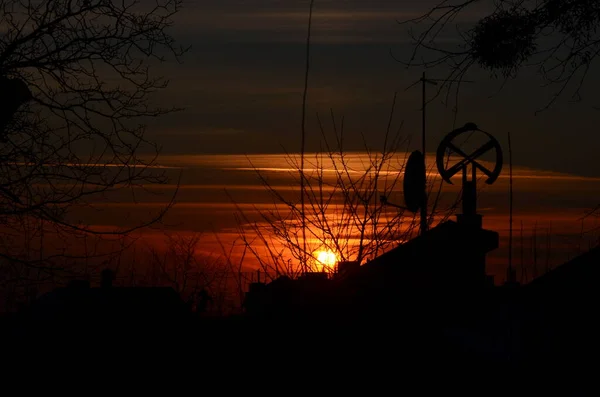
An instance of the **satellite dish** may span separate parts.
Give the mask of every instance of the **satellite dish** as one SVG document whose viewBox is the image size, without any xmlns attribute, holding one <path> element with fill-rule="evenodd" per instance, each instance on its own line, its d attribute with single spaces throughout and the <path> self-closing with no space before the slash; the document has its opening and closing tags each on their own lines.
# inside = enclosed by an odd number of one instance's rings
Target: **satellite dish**
<svg viewBox="0 0 600 397">
<path fill-rule="evenodd" d="M 416 213 L 421 207 L 425 190 L 425 176 L 424 159 L 423 154 L 419 151 L 413 151 L 409 157 L 406 165 L 403 184 L 405 204 L 408 210 Z"/>
</svg>

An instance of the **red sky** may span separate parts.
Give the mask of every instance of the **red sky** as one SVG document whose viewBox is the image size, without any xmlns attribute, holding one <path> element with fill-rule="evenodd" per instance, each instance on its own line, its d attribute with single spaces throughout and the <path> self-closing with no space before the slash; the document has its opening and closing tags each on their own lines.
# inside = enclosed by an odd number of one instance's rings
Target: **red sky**
<svg viewBox="0 0 600 397">
<path fill-rule="evenodd" d="M 175 206 L 169 211 L 160 230 L 145 230 L 141 232 L 146 244 L 161 245 L 164 240 L 164 230 L 181 235 L 200 234 L 199 254 L 218 256 L 224 254 L 218 239 L 228 251 L 235 243 L 234 256 L 240 254 L 239 227 L 244 226 L 247 233 L 253 233 L 248 227 L 247 221 L 264 223 L 259 214 L 274 208 L 273 201 L 252 167 L 256 167 L 285 198 L 298 203 L 299 191 L 294 182 L 297 172 L 290 165 L 286 155 L 198 155 L 194 156 L 163 156 L 161 164 L 175 167 L 168 172 L 183 173 Z M 598 234 L 590 231 L 599 225 L 594 215 L 580 220 L 598 204 L 597 199 L 600 195 L 600 179 L 533 169 L 515 166 L 513 170 L 514 198 L 514 240 L 513 263 L 521 268 L 521 221 L 523 225 L 523 256 L 528 277 L 532 275 L 534 259 L 533 237 L 535 229 L 538 273 L 548 264 L 554 266 L 588 248 L 590 239 L 597 241 Z M 131 203 L 129 194 L 116 196 L 112 202 L 98 201 L 93 212 L 88 208 L 72 216 L 83 216 L 96 227 L 125 227 L 134 225 L 142 219 L 147 219 L 164 207 L 174 190 L 174 184 L 151 188 L 146 192 L 136 191 L 136 203 Z M 498 231 L 501 237 L 500 248 L 489 256 L 488 271 L 502 280 L 507 263 L 509 221 L 508 216 L 508 165 L 505 165 L 500 177 L 494 185 L 488 186 L 480 182 L 479 208 L 484 217 L 484 227 Z M 443 183 L 441 208 L 458 198 L 459 177 L 453 186 Z M 352 153 L 349 162 L 357 177 L 364 174 L 366 153 Z M 402 187 L 401 182 L 388 197 L 391 202 L 403 204 Z M 257 261 L 248 254 L 244 264 L 250 268 L 256 266 Z M 389 161 L 401 164 L 407 154 L 399 153 Z M 242 209 L 248 220 L 241 220 L 234 215 Z M 391 168 L 386 178 L 390 180 L 398 174 Z M 262 253 L 265 246 L 257 241 L 254 247 Z M 275 238 L 269 243 L 277 248 L 282 241 Z M 336 210 L 332 205 L 328 216 L 333 216 Z M 323 195 L 327 198 L 331 191 L 325 188 Z M 440 181 L 437 177 L 434 181 L 437 190 Z M 286 205 L 278 203 L 285 213 Z M 582 227 L 586 234 L 580 238 Z M 430 165 L 434 158 L 427 158 Z M 551 255 L 547 256 L 549 246 Z"/>
<path fill-rule="evenodd" d="M 299 196 L 283 152 L 296 153 L 300 150 L 300 123 L 308 1 L 300 0 L 229 0 L 189 1 L 175 22 L 173 33 L 181 42 L 192 46 L 182 65 L 171 63 L 159 65 L 157 71 L 170 79 L 170 86 L 153 99 L 158 103 L 182 107 L 186 110 L 149 122 L 147 136 L 163 147 L 159 163 L 170 167 L 171 184 L 127 191 L 111 197 L 98 197 L 93 207 L 79 208 L 70 217 L 101 228 L 134 226 L 156 214 L 169 200 L 180 175 L 181 181 L 175 207 L 166 215 L 164 229 L 181 234 L 201 233 L 200 254 L 222 254 L 216 235 L 226 247 L 236 240 L 238 227 L 233 200 L 243 207 L 252 221 L 260 218 L 255 209 L 270 210 L 272 203 L 252 168 L 258 166 L 276 189 L 292 200 Z M 546 87 L 529 69 L 500 89 L 502 82 L 476 68 L 468 77 L 475 83 L 466 85 L 456 101 L 439 96 L 428 105 L 428 164 L 434 164 L 431 155 L 445 134 L 465 122 L 474 122 L 497 137 L 506 153 L 508 130 L 512 135 L 514 170 L 514 217 L 515 239 L 520 239 L 520 228 L 523 221 L 525 248 L 515 243 L 514 261 L 520 265 L 521 252 L 530 275 L 533 261 L 532 229 L 537 229 L 538 267 L 546 266 L 545 246 L 551 246 L 551 266 L 586 248 L 588 241 L 581 238 L 582 217 L 600 203 L 600 162 L 596 159 L 600 144 L 597 132 L 600 112 L 596 110 L 599 74 L 591 69 L 579 102 L 571 103 L 568 93 L 545 112 L 535 113 L 554 93 L 553 87 Z M 317 116 L 323 118 L 327 134 L 331 134 L 330 110 L 339 122 L 344 115 L 345 149 L 355 153 L 353 166 L 359 171 L 364 164 L 364 145 L 377 152 L 388 124 L 392 98 L 397 95 L 393 126 L 407 139 L 403 151 L 419 149 L 421 122 L 419 87 L 407 88 L 421 77 L 422 69 L 406 69 L 389 55 L 405 59 L 412 49 L 406 27 L 396 22 L 426 11 L 433 1 L 409 1 L 387 0 L 359 1 L 317 0 L 308 90 L 307 147 L 312 154 L 323 146 Z M 498 182 L 481 190 L 479 203 L 485 227 L 501 233 L 501 247 L 489 257 L 489 270 L 501 280 L 506 265 L 508 226 L 508 170 L 507 163 Z M 141 232 L 146 244 L 160 244 L 164 239 L 163 230 L 148 229 Z M 484 12 L 474 8 L 455 21 L 465 29 Z M 441 38 L 451 49 L 460 44 L 455 28 Z M 443 186 L 443 203 L 456 199 L 457 187 Z M 594 229 L 596 218 L 592 216 L 583 220 L 583 231 Z M 431 77 L 446 77 L 447 70 L 439 68 L 428 71 Z M 390 201 L 402 203 L 402 192 L 397 188 L 390 196 Z M 406 157 L 401 153 L 396 166 Z"/>
<path fill-rule="evenodd" d="M 185 107 L 186 111 L 164 118 L 149 126 L 149 135 L 163 146 L 162 163 L 182 167 L 183 178 L 177 205 L 166 218 L 174 229 L 187 233 L 204 232 L 204 252 L 218 251 L 213 232 L 230 240 L 236 236 L 231 197 L 258 219 L 254 206 L 268 211 L 268 198 L 251 168 L 257 166 L 286 197 L 299 196 L 283 168 L 287 168 L 284 152 L 297 153 L 300 148 L 300 123 L 308 1 L 258 0 L 251 3 L 235 0 L 189 2 L 175 30 L 192 48 L 183 65 L 163 68 L 172 85 L 161 95 L 161 100 Z M 474 122 L 497 138 L 507 155 L 507 133 L 511 131 L 514 167 L 514 217 L 515 239 L 513 260 L 520 265 L 522 255 L 530 278 L 534 261 L 540 267 L 558 264 L 586 248 L 595 233 L 580 234 L 595 227 L 596 217 L 581 218 L 600 203 L 600 162 L 595 161 L 600 144 L 596 134 L 599 117 L 597 94 L 600 74 L 591 68 L 577 102 L 571 101 L 572 86 L 547 111 L 536 113 L 553 95 L 557 88 L 545 85 L 533 69 L 525 67 L 515 79 L 500 80 L 475 67 L 466 77 L 474 82 L 464 85 L 458 97 L 441 95 L 428 104 L 427 135 L 429 157 L 447 132 L 467 122 Z M 378 150 L 387 127 L 393 95 L 397 96 L 392 129 L 399 129 L 407 141 L 404 151 L 419 149 L 421 126 L 420 87 L 407 88 L 421 77 L 422 68 L 406 68 L 392 58 L 408 59 L 413 47 L 407 30 L 414 27 L 396 23 L 426 12 L 436 1 L 353 0 L 347 1 L 317 0 L 314 15 L 307 106 L 307 149 L 315 153 L 323 146 L 317 115 L 322 119 L 327 134 L 331 134 L 330 110 L 334 112 L 338 124 L 344 116 L 344 148 L 349 151 Z M 507 261 L 508 213 L 508 169 L 507 164 L 495 185 L 483 187 L 479 203 L 485 227 L 501 232 L 501 247 L 489 257 L 489 271 L 502 279 Z M 458 30 L 466 30 L 485 13 L 491 2 L 482 1 L 461 15 L 440 38 L 450 51 L 460 45 Z M 89 217 L 95 223 L 110 223 L 113 217 L 136 219 L 156 207 L 162 198 L 148 196 L 148 201 L 134 206 L 110 205 L 111 216 L 98 215 Z M 444 78 L 449 71 L 442 66 L 427 71 L 429 77 Z M 443 186 L 446 203 L 457 197 L 456 187 Z M 403 194 L 398 190 L 389 199 L 401 203 Z M 521 222 L 524 230 L 523 249 L 519 246 Z M 429 87 L 430 98 L 436 88 Z M 552 254 L 546 259 L 547 246 Z M 532 238 L 535 229 L 536 250 Z"/>
</svg>

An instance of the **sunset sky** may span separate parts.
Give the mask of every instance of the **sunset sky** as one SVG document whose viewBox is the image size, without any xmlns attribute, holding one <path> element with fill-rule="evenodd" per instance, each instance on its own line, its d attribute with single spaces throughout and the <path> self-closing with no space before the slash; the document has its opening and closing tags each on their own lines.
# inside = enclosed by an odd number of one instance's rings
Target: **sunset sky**
<svg viewBox="0 0 600 397">
<path fill-rule="evenodd" d="M 173 229 L 183 232 L 219 233 L 231 237 L 235 230 L 230 197 L 251 206 L 268 204 L 250 164 L 265 168 L 266 175 L 276 175 L 279 188 L 290 190 L 290 183 L 278 169 L 287 167 L 279 152 L 299 152 L 305 45 L 309 0 L 238 0 L 186 0 L 184 10 L 176 17 L 173 33 L 182 44 L 192 46 L 181 65 L 170 62 L 159 67 L 160 72 L 170 79 L 170 86 L 155 99 L 162 104 L 185 107 L 183 111 L 150 122 L 147 135 L 163 148 L 159 163 L 172 167 L 173 184 L 161 189 L 167 196 L 142 195 L 139 204 L 98 204 L 99 212 L 85 215 L 93 225 L 132 224 L 164 202 L 180 171 L 182 184 L 175 207 L 166 219 Z M 554 248 L 564 246 L 560 258 L 566 259 L 578 244 L 561 239 L 560 234 L 576 233 L 581 227 L 581 217 L 600 202 L 600 173 L 598 128 L 600 100 L 597 95 L 600 73 L 591 70 L 580 102 L 572 103 L 568 91 L 550 109 L 536 114 L 551 98 L 555 87 L 542 87 L 542 81 L 529 69 L 498 91 L 502 81 L 490 79 L 487 73 L 474 69 L 468 77 L 475 82 L 461 87 L 455 124 L 452 103 L 443 103 L 443 95 L 428 106 L 428 155 L 432 154 L 445 134 L 470 121 L 496 136 L 507 153 L 507 133 L 511 131 L 515 172 L 515 228 L 523 221 L 528 235 L 537 222 L 538 233 L 555 235 Z M 371 149 L 380 149 L 395 92 L 397 97 L 393 126 L 411 142 L 402 149 L 408 152 L 419 148 L 421 126 L 420 87 L 407 88 L 421 76 L 422 68 L 406 68 L 392 58 L 407 59 L 412 48 L 407 26 L 396 22 L 420 15 L 436 2 L 431 0 L 392 1 L 316 0 L 307 113 L 308 152 L 320 150 L 320 135 L 316 114 L 324 115 L 326 132 L 331 134 L 330 109 L 339 117 L 345 116 L 345 150 L 361 152 L 365 149 L 362 135 Z M 501 246 L 490 263 L 496 263 L 494 273 L 501 274 L 505 262 L 508 221 L 508 168 L 506 164 L 499 182 L 483 191 L 479 202 L 485 226 L 501 232 Z M 485 10 L 479 7 L 455 21 L 464 29 L 483 15 Z M 443 35 L 443 43 L 451 48 L 460 44 L 454 31 Z M 433 78 L 445 78 L 447 70 L 439 68 L 427 72 Z M 207 239 L 205 250 L 215 250 L 214 240 Z M 595 227 L 593 220 L 587 219 L 585 229 Z M 402 201 L 400 190 L 394 200 Z"/>
<path fill-rule="evenodd" d="M 228 0 L 208 1 L 186 1 L 184 9 L 176 19 L 174 33 L 181 43 L 192 46 L 182 65 L 166 64 L 160 69 L 171 79 L 171 87 L 160 95 L 160 100 L 185 107 L 185 111 L 162 119 L 152 125 L 149 133 L 161 143 L 165 154 L 228 153 L 260 153 L 298 150 L 308 1 L 257 0 L 252 2 Z M 396 22 L 424 12 L 434 1 L 318 1 L 315 7 L 311 64 L 308 99 L 308 128 L 313 150 L 318 149 L 315 113 L 328 114 L 330 108 L 346 118 L 348 148 L 362 149 L 361 132 L 376 138 L 385 129 L 394 92 L 399 92 L 397 119 L 404 121 L 403 133 L 419 138 L 420 130 L 420 87 L 405 90 L 423 73 L 421 68 L 407 69 L 392 58 L 407 59 L 412 48 L 408 33 L 409 25 L 400 25 Z M 497 94 L 501 82 L 490 79 L 487 73 L 475 70 L 468 77 L 476 83 L 463 85 L 459 101 L 458 126 L 470 121 L 495 134 L 504 145 L 507 131 L 513 132 L 514 164 L 582 175 L 600 176 L 600 164 L 592 160 L 596 152 L 596 126 L 600 113 L 593 108 L 600 106 L 596 93 L 600 77 L 592 68 L 580 103 L 571 103 L 568 90 L 549 111 L 535 114 L 551 97 L 554 88 L 540 88 L 543 82 L 526 69 L 518 80 L 511 81 Z M 428 140 L 433 148 L 453 126 L 452 104 L 445 106 L 439 99 L 430 105 Z M 457 23 L 466 28 L 482 14 L 473 9 Z M 457 35 L 452 31 L 442 36 L 450 49 L 458 44 Z M 441 69 L 428 72 L 432 78 L 443 78 L 448 71 Z"/>
</svg>

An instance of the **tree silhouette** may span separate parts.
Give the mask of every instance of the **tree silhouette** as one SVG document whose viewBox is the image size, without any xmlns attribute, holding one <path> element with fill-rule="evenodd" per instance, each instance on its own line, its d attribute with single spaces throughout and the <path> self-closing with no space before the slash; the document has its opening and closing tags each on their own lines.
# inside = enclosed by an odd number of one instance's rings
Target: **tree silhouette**
<svg viewBox="0 0 600 397">
<path fill-rule="evenodd" d="M 291 180 L 290 186 L 304 189 L 305 209 L 296 198 L 295 193 L 272 184 L 269 174 L 251 163 L 266 192 L 270 195 L 273 204 L 267 209 L 253 208 L 249 211 L 236 204 L 240 244 L 246 248 L 245 254 L 259 264 L 267 279 L 274 279 L 282 275 L 293 278 L 307 272 L 320 272 L 335 273 L 337 265 L 319 263 L 318 254 L 322 252 L 333 253 L 339 262 L 354 261 L 362 264 L 413 238 L 419 232 L 419 216 L 400 206 L 388 205 L 387 198 L 398 202 L 408 154 L 406 150 L 410 141 L 408 137 L 401 134 L 402 124 L 395 132 L 392 127 L 396 102 L 395 95 L 386 130 L 382 134 L 382 144 L 378 150 L 368 145 L 364 136 L 364 154 L 346 151 L 344 147 L 344 118 L 337 119 L 331 110 L 332 140 L 318 113 L 317 117 L 323 150 L 309 155 L 306 160 L 305 182 L 302 186 L 296 176 L 301 166 L 299 158 L 293 154 L 286 154 L 285 158 Z M 441 179 L 430 178 L 427 183 L 428 196 L 432 198 L 427 221 L 429 226 L 445 221 L 455 212 L 458 201 L 440 203 L 441 190 L 435 189 Z M 303 225 L 306 225 L 306 243 L 302 232 Z"/>
<path fill-rule="evenodd" d="M 144 137 L 145 123 L 150 119 L 177 109 L 157 106 L 151 102 L 151 94 L 167 85 L 167 81 L 153 73 L 154 67 L 168 59 L 179 59 L 187 50 L 178 46 L 168 30 L 173 24 L 172 16 L 181 8 L 181 0 L 157 0 L 150 2 L 135 0 L 0 0 L 0 105 L 0 229 L 22 231 L 24 220 L 36 220 L 61 233 L 114 233 L 90 229 L 83 223 L 66 217 L 73 206 L 89 205 L 90 198 L 120 189 L 166 181 L 166 174 L 155 163 L 158 147 Z M 3 251 L 0 256 L 12 260 L 19 260 L 18 255 Z M 1 237 L 3 247 L 11 246 L 6 232 Z M 143 226 L 161 217 L 161 212 L 138 226 Z"/>
<path fill-rule="evenodd" d="M 592 64 L 600 52 L 600 2 L 593 0 L 500 0 L 496 1 L 478 0 L 448 1 L 444 0 L 419 17 L 403 22 L 417 25 L 425 28 L 417 32 L 410 30 L 415 45 L 411 57 L 405 64 L 430 67 L 442 64 L 450 65 L 451 71 L 446 83 L 440 86 L 440 92 L 444 89 L 459 88 L 461 80 L 472 67 L 477 65 L 491 72 L 494 77 L 513 78 L 525 66 L 533 66 L 548 84 L 556 86 L 556 90 L 544 108 L 548 107 L 569 88 L 573 87 L 572 98 L 579 99 L 580 91 Z M 475 9 L 478 4 L 492 10 L 465 31 L 459 30 L 461 44 L 453 49 L 439 43 L 442 34 L 450 27 L 458 27 L 455 21 L 461 15 Z M 426 52 L 434 56 L 429 58 L 420 58 Z"/>
</svg>

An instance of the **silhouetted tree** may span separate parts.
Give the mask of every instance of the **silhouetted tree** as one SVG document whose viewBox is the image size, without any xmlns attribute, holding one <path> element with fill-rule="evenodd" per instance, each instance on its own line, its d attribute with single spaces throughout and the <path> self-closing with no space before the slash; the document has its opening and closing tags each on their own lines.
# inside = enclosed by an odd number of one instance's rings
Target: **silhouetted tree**
<svg viewBox="0 0 600 397">
<path fill-rule="evenodd" d="M 545 107 L 551 105 L 569 86 L 573 86 L 573 98 L 579 98 L 580 89 L 593 63 L 600 51 L 600 2 L 593 0 L 472 0 L 452 1 L 444 0 L 419 17 L 402 23 L 415 23 L 423 28 L 416 32 L 410 30 L 415 43 L 414 51 L 406 64 L 422 66 L 449 65 L 451 70 L 447 83 L 439 89 L 460 85 L 460 81 L 473 66 L 477 65 L 491 72 L 493 76 L 513 77 L 525 66 L 534 66 L 547 83 L 557 85 L 557 90 Z M 456 21 L 459 16 L 471 11 L 481 11 L 480 5 L 489 12 L 474 24 L 470 24 L 468 29 L 461 31 Z M 452 49 L 446 40 L 442 45 L 440 38 L 442 34 L 447 34 L 449 27 L 458 29 L 460 44 Z"/>
<path fill-rule="evenodd" d="M 294 277 L 305 271 L 317 271 L 334 272 L 336 268 L 319 262 L 319 254 L 328 253 L 336 256 L 337 261 L 355 261 L 363 263 L 414 237 L 419 226 L 418 216 L 407 210 L 387 205 L 380 197 L 389 197 L 391 201 L 402 204 L 402 181 L 407 155 L 408 139 L 392 129 L 393 114 L 392 110 L 387 128 L 382 135 L 383 145 L 379 151 L 365 146 L 365 153 L 348 152 L 343 148 L 344 122 L 331 117 L 335 137 L 332 143 L 319 118 L 319 124 L 324 150 L 306 157 L 304 173 L 305 183 L 300 185 L 298 177 L 301 165 L 298 156 L 289 153 L 286 158 L 291 186 L 304 189 L 305 205 L 297 200 L 296 191 L 279 188 L 271 184 L 268 173 L 255 166 L 257 174 L 273 201 L 271 208 L 248 211 L 238 206 L 238 229 L 241 239 L 247 250 L 247 258 L 257 261 L 268 278 L 283 275 Z M 430 198 L 428 225 L 448 219 L 454 212 L 457 202 L 443 203 L 439 200 L 441 192 L 435 188 L 438 182 L 429 177 L 427 186 Z M 306 224 L 306 243 L 303 239 L 302 228 Z M 259 219 L 253 219 L 256 213 Z"/>
<path fill-rule="evenodd" d="M 151 94 L 167 85 L 167 81 L 153 73 L 153 67 L 169 58 L 178 59 L 186 50 L 177 46 L 169 32 L 173 15 L 181 8 L 181 0 L 154 0 L 150 2 L 135 0 L 0 0 L 0 95 L 2 107 L 0 121 L 0 220 L 2 247 L 14 247 L 8 231 L 16 231 L 13 236 L 22 237 L 24 225 L 35 223 L 38 230 L 49 229 L 54 233 L 116 233 L 91 229 L 84 222 L 71 220 L 67 215 L 73 206 L 89 205 L 91 198 L 125 188 L 132 188 L 143 184 L 164 182 L 167 176 L 155 163 L 157 147 L 144 136 L 144 124 L 149 118 L 162 115 L 176 109 L 157 106 L 151 102 Z M 0 255 L 8 260 L 26 264 L 44 262 L 45 257 L 23 260 L 19 253 L 2 250 Z M 160 218 L 161 212 L 137 227 L 143 226 Z"/>
<path fill-rule="evenodd" d="M 299 187 L 299 201 L 271 184 L 267 174 L 256 168 L 257 175 L 274 202 L 270 210 L 253 209 L 259 220 L 251 219 L 251 215 L 239 206 L 237 216 L 240 240 L 244 250 L 238 266 L 240 278 L 238 285 L 242 284 L 241 270 L 244 259 L 249 256 L 258 262 L 267 279 L 284 275 L 293 277 L 305 272 L 321 271 L 334 272 L 336 267 L 322 261 L 321 255 L 325 254 L 327 262 L 342 261 L 355 261 L 359 263 L 376 257 L 390 248 L 411 238 L 417 224 L 415 214 L 387 205 L 387 197 L 396 191 L 404 170 L 406 155 L 399 150 L 407 141 L 400 135 L 400 130 L 392 131 L 396 99 L 395 95 L 380 151 L 373 150 L 365 144 L 366 157 L 347 152 L 344 146 L 344 120 L 338 121 L 331 110 L 331 117 L 335 141 L 329 141 L 321 120 L 317 115 L 321 137 L 322 150 L 308 160 L 305 152 L 306 126 L 305 122 L 310 64 L 311 31 L 314 1 L 310 1 L 309 7 L 304 86 L 302 104 L 301 144 L 299 158 L 291 153 L 287 155 L 288 175 L 293 180 L 292 187 Z M 426 223 L 432 224 L 437 214 L 445 219 L 454 211 L 456 203 L 444 210 L 438 211 L 440 189 Z M 427 184 L 430 192 L 435 183 L 430 179 Z M 229 259 L 230 267 L 235 268 Z"/>
<path fill-rule="evenodd" d="M 184 299 L 199 305 L 213 304 L 212 309 L 221 312 L 226 310 L 225 306 L 228 301 L 237 300 L 237 276 L 232 274 L 227 262 L 230 258 L 219 255 L 212 255 L 200 252 L 201 234 L 194 233 L 189 235 L 165 233 L 164 249 L 153 246 L 148 247 L 149 260 L 144 263 L 145 269 L 140 270 L 140 275 L 146 273 L 145 284 L 153 286 L 170 286 Z"/>
</svg>

